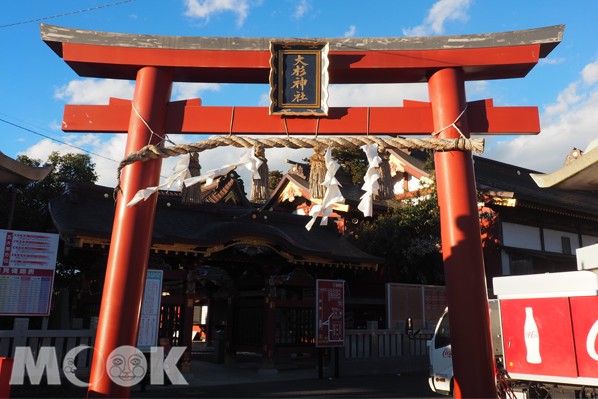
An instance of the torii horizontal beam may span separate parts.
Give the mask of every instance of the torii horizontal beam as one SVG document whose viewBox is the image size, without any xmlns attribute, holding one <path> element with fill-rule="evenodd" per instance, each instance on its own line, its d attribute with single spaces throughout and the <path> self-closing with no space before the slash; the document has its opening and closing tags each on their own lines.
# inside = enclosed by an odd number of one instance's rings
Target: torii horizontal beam
<svg viewBox="0 0 598 399">
<path fill-rule="evenodd" d="M 384 135 L 428 135 L 434 132 L 431 104 L 426 102 L 404 101 L 405 107 L 370 107 L 330 108 L 328 116 L 321 119 L 270 115 L 267 107 L 202 106 L 199 99 L 168 103 L 166 114 L 166 132 L 171 133 L 196 134 L 208 134 L 287 135 L 357 135 L 361 134 Z M 469 102 L 466 117 L 471 134 L 537 134 L 541 131 L 537 107 L 494 107 L 491 99 Z M 108 105 L 65 105 L 62 130 L 68 132 L 126 133 L 131 113 L 131 101 L 111 98 Z"/>
</svg>

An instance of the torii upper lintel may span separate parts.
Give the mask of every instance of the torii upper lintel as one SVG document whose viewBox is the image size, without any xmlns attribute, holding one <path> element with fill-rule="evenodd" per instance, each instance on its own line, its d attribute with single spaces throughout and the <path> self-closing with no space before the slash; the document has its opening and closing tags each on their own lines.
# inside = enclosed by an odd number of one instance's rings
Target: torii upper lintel
<svg viewBox="0 0 598 399">
<path fill-rule="evenodd" d="M 320 39 L 330 43 L 330 83 L 406 83 L 427 81 L 430 72 L 439 68 L 458 67 L 464 71 L 464 80 L 486 80 L 524 77 L 540 59 L 546 57 L 562 40 L 564 24 L 548 27 L 508 32 L 470 35 L 427 37 L 365 38 L 342 38 Z M 241 83 L 268 83 L 270 54 L 269 45 L 271 40 L 284 41 L 284 39 L 162 36 L 127 34 L 82 30 L 41 24 L 42 39 L 81 76 L 134 80 L 140 67 L 151 66 L 172 68 L 174 81 L 189 82 Z"/>
</svg>

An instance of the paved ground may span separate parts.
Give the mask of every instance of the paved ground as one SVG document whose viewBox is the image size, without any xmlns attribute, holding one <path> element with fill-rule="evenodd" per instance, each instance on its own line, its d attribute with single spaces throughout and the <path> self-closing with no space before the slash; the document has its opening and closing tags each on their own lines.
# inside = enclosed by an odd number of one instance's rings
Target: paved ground
<svg viewBox="0 0 598 399">
<path fill-rule="evenodd" d="M 434 397 L 427 384 L 427 376 L 421 373 L 397 375 L 391 374 L 383 375 L 342 377 L 330 379 L 319 379 L 315 376 L 305 379 L 258 381 L 251 383 L 235 383 L 219 385 L 207 385 L 184 388 L 149 388 L 145 393 L 135 392 L 130 396 L 137 398 L 148 397 L 154 398 L 165 397 L 188 398 L 353 398 L 415 398 Z"/>
<path fill-rule="evenodd" d="M 318 371 L 315 362 L 296 362 L 280 368 L 277 372 L 260 370 L 257 362 L 248 361 L 240 362 L 233 366 L 228 366 L 198 359 L 192 361 L 192 373 L 184 375 L 190 385 L 168 386 L 147 386 L 143 392 L 138 385 L 131 388 L 131 398 L 315 398 L 436 398 L 441 397 L 430 392 L 427 382 L 427 372 L 355 375 L 343 376 L 341 371 L 339 378 L 331 378 L 324 374 L 324 378 L 319 378 Z M 86 397 L 86 389 L 64 386 L 12 387 L 11 397 L 30 398 Z"/>
</svg>

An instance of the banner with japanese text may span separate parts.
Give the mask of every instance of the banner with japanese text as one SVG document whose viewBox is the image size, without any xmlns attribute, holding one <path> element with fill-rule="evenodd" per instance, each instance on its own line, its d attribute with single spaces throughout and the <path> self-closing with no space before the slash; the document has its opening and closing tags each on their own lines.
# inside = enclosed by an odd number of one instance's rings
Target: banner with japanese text
<svg viewBox="0 0 598 399">
<path fill-rule="evenodd" d="M 163 271 L 159 270 L 149 269 L 147 272 L 139 325 L 137 347 L 142 351 L 149 351 L 151 347 L 157 346 L 162 293 Z"/>
<path fill-rule="evenodd" d="M 10 230 L 0 230 L 0 243 L 2 250 L 2 264 L 0 268 L 0 315 L 21 316 L 49 316 L 51 302 L 59 239 L 59 235 L 55 234 Z"/>
</svg>

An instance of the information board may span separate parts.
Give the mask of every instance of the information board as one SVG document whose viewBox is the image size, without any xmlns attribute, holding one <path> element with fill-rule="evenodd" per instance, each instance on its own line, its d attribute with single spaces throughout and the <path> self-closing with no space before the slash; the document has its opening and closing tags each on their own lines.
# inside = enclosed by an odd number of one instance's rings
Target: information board
<svg viewBox="0 0 598 399">
<path fill-rule="evenodd" d="M 0 245 L 2 249 L 2 262 L 0 270 L 0 315 L 21 316 L 49 316 L 59 239 L 57 234 L 9 230 L 0 230 Z"/>
<path fill-rule="evenodd" d="M 159 322 L 161 302 L 163 271 L 159 270 L 149 269 L 147 273 L 143 299 L 140 317 L 137 346 L 140 351 L 150 351 L 150 348 L 158 345 L 158 338 Z"/>
<path fill-rule="evenodd" d="M 322 280 L 318 279 L 316 282 L 316 330 L 316 347 L 333 347 L 344 346 L 344 281 L 340 280 Z"/>
</svg>

